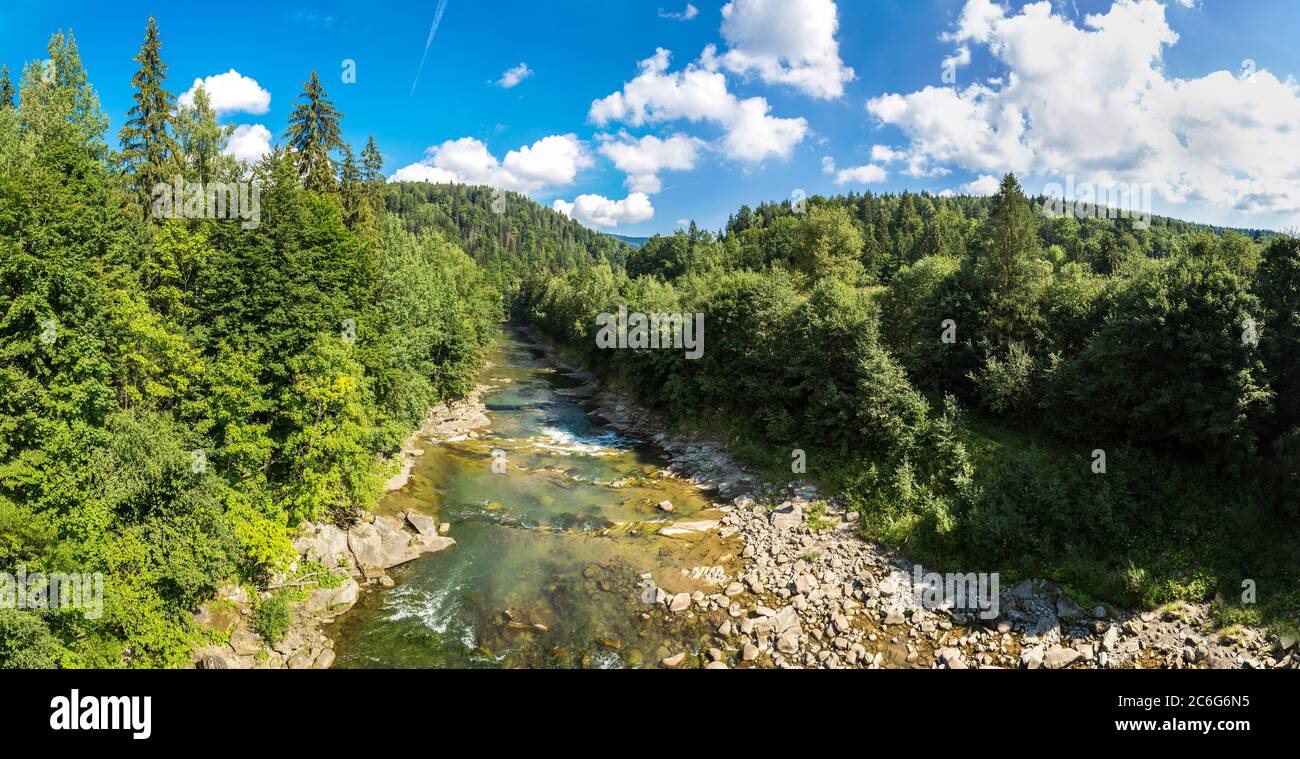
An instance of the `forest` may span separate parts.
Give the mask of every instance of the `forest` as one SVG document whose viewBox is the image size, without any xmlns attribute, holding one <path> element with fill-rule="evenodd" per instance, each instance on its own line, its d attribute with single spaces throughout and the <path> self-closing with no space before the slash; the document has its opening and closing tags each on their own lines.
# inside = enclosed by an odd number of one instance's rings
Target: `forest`
<svg viewBox="0 0 1300 759">
<path fill-rule="evenodd" d="M 861 194 L 740 208 L 723 230 L 683 229 L 633 247 L 515 194 L 474 186 L 387 182 L 374 136 L 358 151 L 342 140 L 342 115 L 311 71 L 276 149 L 252 166 L 225 155 L 229 134 L 201 89 L 186 107 L 167 89 L 160 34 L 151 20 L 136 60 L 134 106 L 114 145 L 71 32 L 52 35 L 47 63 L 0 70 L 0 569 L 101 572 L 108 578 L 102 618 L 70 610 L 0 609 L 0 667 L 153 667 L 186 665 L 197 642 L 191 612 L 227 581 L 260 583 L 293 563 L 292 533 L 304 521 L 351 523 L 376 505 L 393 455 L 432 405 L 468 393 L 504 318 L 529 322 L 612 382 L 671 414 L 675 425 L 723 436 L 748 460 L 788 480 L 791 450 L 808 451 L 808 478 L 837 487 L 861 515 L 864 534 L 940 566 L 1052 577 L 1081 597 L 1129 605 L 1221 596 L 1224 619 L 1259 621 L 1300 604 L 1300 240 L 1156 218 L 1147 230 L 1120 219 L 1047 218 L 1010 174 L 993 197 Z M 598 351 L 597 316 L 623 305 L 637 312 L 704 313 L 707 347 L 695 362 L 674 351 Z M 156 188 L 177 182 L 255 187 L 260 222 L 246 229 L 200 194 L 183 213 L 157 214 Z M 1259 604 L 1236 604 L 1245 580 L 1259 584 Z"/>
</svg>

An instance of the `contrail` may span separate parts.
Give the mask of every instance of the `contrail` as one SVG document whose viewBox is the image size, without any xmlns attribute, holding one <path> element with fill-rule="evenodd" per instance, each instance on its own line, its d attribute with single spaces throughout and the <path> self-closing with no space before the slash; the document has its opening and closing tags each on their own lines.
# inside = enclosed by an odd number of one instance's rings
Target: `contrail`
<svg viewBox="0 0 1300 759">
<path fill-rule="evenodd" d="M 428 37 L 416 76 L 412 84 L 411 93 L 413 95 L 418 83 L 428 52 L 444 13 L 449 0 L 440 0 Z"/>
</svg>

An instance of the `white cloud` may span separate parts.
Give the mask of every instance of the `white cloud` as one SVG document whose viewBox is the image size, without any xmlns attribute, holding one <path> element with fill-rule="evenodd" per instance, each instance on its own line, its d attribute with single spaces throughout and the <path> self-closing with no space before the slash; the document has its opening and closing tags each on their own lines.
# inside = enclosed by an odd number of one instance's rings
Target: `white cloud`
<svg viewBox="0 0 1300 759">
<path fill-rule="evenodd" d="M 835 174 L 836 170 L 836 162 L 834 158 L 830 156 L 824 156 L 821 161 L 822 171 L 824 174 L 831 175 Z"/>
<path fill-rule="evenodd" d="M 869 164 L 861 166 L 840 170 L 836 174 L 835 183 L 840 185 L 849 184 L 864 184 L 884 182 L 887 178 L 888 174 L 884 168 Z"/>
<path fill-rule="evenodd" d="M 494 83 L 498 86 L 507 89 L 514 87 L 535 73 L 526 63 L 522 62 L 520 64 L 504 72 L 499 80 Z"/>
<path fill-rule="evenodd" d="M 878 163 L 889 163 L 903 158 L 904 154 L 889 147 L 884 145 L 873 145 L 871 153 L 871 161 Z"/>
<path fill-rule="evenodd" d="M 615 228 L 622 224 L 634 224 L 653 219 L 654 211 L 649 196 L 641 192 L 632 192 L 623 200 L 615 201 L 599 195 L 589 194 L 580 195 L 571 203 L 558 198 L 552 206 L 555 210 L 592 227 Z"/>
<path fill-rule="evenodd" d="M 612 160 L 617 168 L 628 175 L 626 184 L 630 191 L 652 194 L 660 192 L 663 186 L 657 174 L 665 170 L 688 171 L 695 167 L 699 152 L 705 143 L 697 138 L 681 135 L 674 135 L 664 140 L 652 135 L 636 139 L 624 132 L 616 138 L 606 137 L 598 151 Z"/>
<path fill-rule="evenodd" d="M 240 125 L 235 128 L 228 142 L 223 154 L 232 156 L 241 161 L 254 162 L 271 151 L 271 143 L 272 135 L 266 127 L 260 124 Z"/>
<path fill-rule="evenodd" d="M 680 12 L 673 12 L 660 8 L 658 12 L 659 17 L 679 21 L 691 21 L 699 15 L 699 11 L 697 7 L 688 2 L 685 9 Z"/>
<path fill-rule="evenodd" d="M 399 169 L 389 181 L 425 181 L 433 183 L 449 183 L 480 184 L 523 193 L 534 193 L 550 188 L 572 185 L 579 171 L 592 165 L 593 161 L 576 137 L 570 134 L 548 136 L 532 144 L 508 152 L 503 160 L 498 160 L 480 140 L 468 137 L 446 142 L 428 149 L 424 160 Z"/>
<path fill-rule="evenodd" d="M 702 58 L 705 67 L 712 69 L 720 67 L 738 75 L 757 74 L 765 83 L 792 86 L 815 98 L 830 99 L 843 96 L 845 84 L 855 78 L 854 71 L 842 63 L 836 38 L 839 24 L 837 8 L 833 0 L 733 0 L 722 8 L 723 23 L 720 31 L 729 48 L 719 56 L 711 45 Z"/>
<path fill-rule="evenodd" d="M 213 109 L 219 113 L 242 112 L 253 114 L 265 114 L 269 109 L 271 98 L 270 92 L 261 87 L 255 79 L 241 75 L 234 68 L 225 73 L 211 76 L 202 79 L 196 78 L 190 89 L 178 97 L 179 105 L 188 106 L 192 105 L 195 90 L 202 84 L 208 96 Z"/>
<path fill-rule="evenodd" d="M 996 177 L 989 175 L 981 175 L 975 180 L 961 185 L 961 190 L 968 195 L 991 196 L 997 193 L 1000 187 L 1000 180 Z"/>
<path fill-rule="evenodd" d="M 1058 177 L 1074 174 L 1080 182 L 1150 184 L 1167 203 L 1191 202 L 1250 212 L 1300 215 L 1300 151 L 1295 150 L 1300 119 L 1300 85 L 1262 69 L 1241 77 L 1224 70 L 1189 79 L 1167 78 L 1163 65 L 1164 50 L 1180 40 L 1166 20 L 1166 6 L 1156 0 L 1116 0 L 1107 12 L 1087 15 L 1080 25 L 1054 11 L 1050 2 L 1032 2 L 1012 16 L 987 0 L 968 0 L 949 41 L 984 45 L 1005 68 L 999 77 L 961 89 L 929 87 L 908 94 L 887 93 L 868 101 L 869 112 L 906 133 L 909 174 L 930 176 L 952 166 L 995 176 L 1007 171 Z"/>
<path fill-rule="evenodd" d="M 691 64 L 681 71 L 668 73 L 670 52 L 660 47 L 654 56 L 639 63 L 640 73 L 619 91 L 593 102 L 588 116 L 597 124 L 603 126 L 615 121 L 635 126 L 679 120 L 714 123 L 726 131 L 719 146 L 729 157 L 748 162 L 759 162 L 772 157 L 788 157 L 795 146 L 807 136 L 809 128 L 804 118 L 778 118 L 770 115 L 770 107 L 765 98 L 757 97 L 741 100 L 729 91 L 724 74 Z"/>
</svg>

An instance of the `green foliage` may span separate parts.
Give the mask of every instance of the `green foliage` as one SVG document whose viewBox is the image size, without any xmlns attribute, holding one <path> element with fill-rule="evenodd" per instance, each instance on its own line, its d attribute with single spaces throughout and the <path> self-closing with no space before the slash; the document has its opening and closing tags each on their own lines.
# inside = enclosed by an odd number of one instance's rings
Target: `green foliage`
<svg viewBox="0 0 1300 759">
<path fill-rule="evenodd" d="M 386 231 L 364 217 L 380 207 L 377 148 L 344 175 L 346 193 L 324 195 L 302 190 L 296 153 L 275 152 L 251 168 L 220 157 L 226 135 L 203 93 L 177 115 L 177 144 L 164 146 L 170 100 L 163 90 L 157 31 L 151 24 L 139 61 L 137 108 L 123 136 L 129 150 L 123 178 L 108 163 L 101 115 L 70 36 L 56 35 L 49 44 L 54 68 L 26 67 L 18 109 L 0 106 L 0 570 L 100 572 L 105 576 L 103 615 L 92 618 L 82 610 L 0 611 L 0 666 L 183 667 L 197 642 L 192 611 L 229 580 L 255 582 L 287 568 L 296 557 L 289 538 L 299 521 L 329 519 L 346 524 L 374 505 L 382 487 L 377 454 L 391 453 L 422 419 L 425 409 L 468 391 L 501 316 L 501 297 L 479 265 L 435 232 L 409 233 L 394 219 Z M 260 224 L 245 229 L 236 221 L 168 219 L 154 224 L 122 209 L 119 184 L 137 186 L 172 161 L 190 179 L 225 180 L 249 170 L 262 188 Z M 282 598 L 259 611 L 268 639 L 279 635 Z M 323 161 L 304 167 L 314 182 Z"/>
<path fill-rule="evenodd" d="M 292 623 L 292 612 L 287 595 L 284 591 L 277 591 L 259 602 L 254 611 L 253 621 L 255 627 L 267 645 L 272 646 L 279 644 L 287 634 Z"/>
</svg>

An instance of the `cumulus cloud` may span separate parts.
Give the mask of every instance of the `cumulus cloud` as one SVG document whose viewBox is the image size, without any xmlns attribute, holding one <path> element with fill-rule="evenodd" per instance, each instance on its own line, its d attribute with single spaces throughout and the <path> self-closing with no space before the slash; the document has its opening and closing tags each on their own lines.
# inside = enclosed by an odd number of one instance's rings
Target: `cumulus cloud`
<svg viewBox="0 0 1300 759">
<path fill-rule="evenodd" d="M 195 89 L 202 85 L 209 97 L 210 103 L 217 113 L 242 112 L 253 114 L 265 114 L 269 109 L 271 98 L 270 92 L 261 87 L 255 79 L 242 75 L 234 69 L 230 71 L 200 79 L 196 78 L 191 88 L 179 96 L 178 101 L 181 106 L 192 106 Z"/>
<path fill-rule="evenodd" d="M 658 174 L 665 170 L 686 171 L 694 169 L 699 153 L 705 144 L 701 139 L 683 135 L 674 135 L 664 139 L 651 135 L 636 139 L 624 132 L 615 137 L 606 136 L 598 152 L 609 158 L 619 170 L 627 174 L 626 185 L 630 191 L 652 194 L 661 192 L 662 184 Z"/>
<path fill-rule="evenodd" d="M 632 192 L 623 200 L 615 201 L 599 195 L 589 194 L 580 195 L 571 203 L 558 198 L 552 206 L 555 210 L 592 227 L 615 228 L 622 224 L 634 224 L 650 220 L 654 215 L 653 206 L 648 195 L 642 192 Z"/>
<path fill-rule="evenodd" d="M 498 160 L 480 140 L 468 137 L 448 141 L 428 149 L 423 161 L 400 168 L 389 181 L 424 181 L 432 183 L 480 184 L 530 194 L 550 188 L 572 185 L 579 171 L 592 165 L 592 158 L 574 134 L 548 136 L 530 145 L 509 151 L 503 160 Z"/>
<path fill-rule="evenodd" d="M 678 21 L 691 21 L 699 15 L 699 11 L 697 7 L 688 2 L 685 9 L 679 12 L 666 11 L 663 7 L 658 10 L 659 17 Z"/>
<path fill-rule="evenodd" d="M 908 174 L 933 175 L 953 166 L 994 177 L 1008 171 L 1057 176 L 1076 175 L 1080 182 L 1149 184 L 1169 203 L 1197 202 L 1249 212 L 1300 214 L 1300 151 L 1295 150 L 1300 119 L 1300 88 L 1293 77 L 1282 79 L 1266 70 L 1251 70 L 1241 77 L 1223 70 L 1188 79 L 1167 77 L 1163 65 L 1164 51 L 1180 40 L 1166 19 L 1166 6 L 1156 0 L 1116 0 L 1106 12 L 1086 15 L 1081 25 L 1055 12 L 1050 2 L 1034 2 L 1013 14 L 986 0 L 968 0 L 954 29 L 943 38 L 958 45 L 983 45 L 1006 70 L 1001 75 L 963 89 L 931 87 L 912 93 L 886 93 L 870 100 L 867 108 L 879 121 L 899 128 L 908 138 Z"/>
<path fill-rule="evenodd" d="M 522 62 L 516 66 L 505 71 L 500 78 L 494 84 L 505 89 L 509 89 L 514 87 L 535 73 L 526 63 Z"/>
<path fill-rule="evenodd" d="M 639 63 L 640 73 L 619 91 L 593 102 L 588 116 L 601 127 L 616 121 L 635 126 L 679 120 L 714 123 L 725 131 L 719 147 L 730 157 L 747 162 L 759 162 L 772 157 L 788 157 L 795 146 L 807 136 L 810 127 L 804 118 L 780 118 L 772 116 L 767 100 L 759 96 L 742 100 L 730 92 L 724 74 L 691 63 L 682 71 L 668 72 L 671 52 L 660 47 L 653 57 Z"/>
<path fill-rule="evenodd" d="M 961 190 L 968 195 L 991 196 L 997 193 L 1000 188 L 1000 179 L 991 175 L 982 175 L 970 182 L 961 185 Z"/>
<path fill-rule="evenodd" d="M 240 125 L 235 128 L 222 154 L 232 156 L 240 161 L 255 162 L 271 151 L 272 133 L 264 126 L 260 124 Z"/>
<path fill-rule="evenodd" d="M 728 48 L 720 55 L 711 45 L 701 60 L 707 69 L 722 68 L 738 75 L 756 74 L 765 83 L 791 86 L 815 98 L 830 99 L 843 96 L 845 84 L 855 78 L 855 72 L 841 61 L 836 36 L 839 24 L 837 8 L 833 0 L 733 0 L 722 8 L 723 21 L 721 32 Z"/>
<path fill-rule="evenodd" d="M 887 178 L 888 174 L 886 170 L 879 166 L 869 164 L 861 166 L 840 170 L 836 174 L 835 182 L 840 185 L 851 184 L 866 184 L 884 182 Z"/>
</svg>

